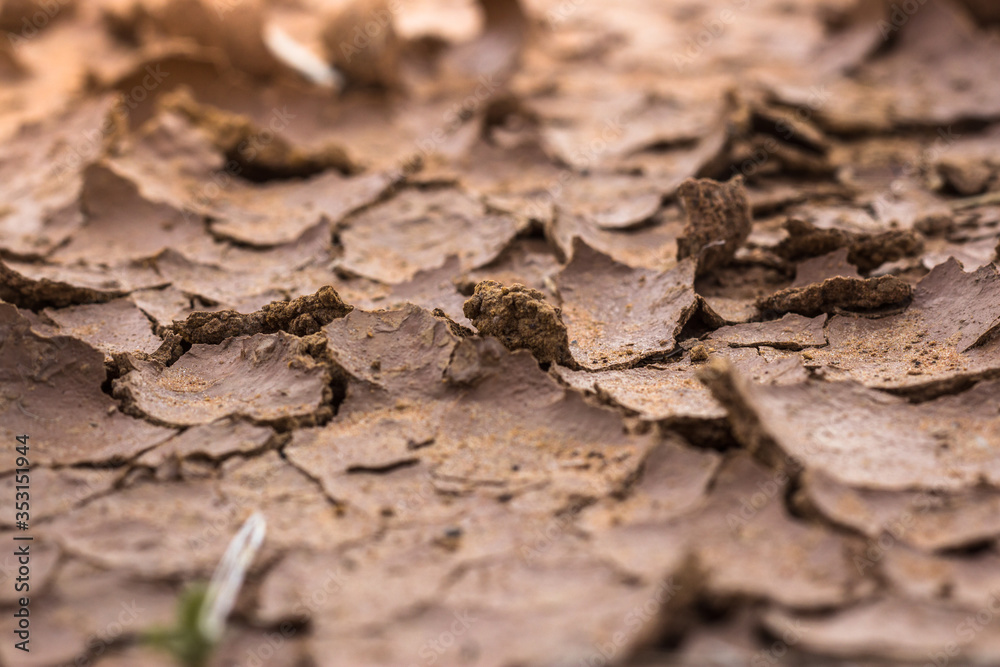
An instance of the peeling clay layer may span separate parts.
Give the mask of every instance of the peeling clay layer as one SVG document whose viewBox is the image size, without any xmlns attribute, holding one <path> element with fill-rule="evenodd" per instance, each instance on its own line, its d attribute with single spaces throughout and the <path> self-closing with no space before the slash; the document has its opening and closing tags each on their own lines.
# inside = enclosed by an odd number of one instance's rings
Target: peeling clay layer
<svg viewBox="0 0 1000 667">
<path fill-rule="evenodd" d="M 0 441 L 11 454 L 18 435 L 29 435 L 30 529 L 19 528 L 17 456 L 0 456 L 0 539 L 31 535 L 31 653 L 0 641 L 0 665 L 126 667 L 191 665 L 143 639 L 175 626 L 188 587 L 209 580 L 243 521 L 259 511 L 268 528 L 205 667 L 716 665 L 1000 664 L 1000 623 L 980 621 L 1000 587 L 1000 221 L 1000 14 L 989 1 L 756 0 L 725 19 L 736 3 L 343 0 L 339 3 L 193 0 L 6 0 L 0 9 L 0 243 Z M 0 558 L 0 616 L 12 622 L 21 603 Z"/>
</svg>

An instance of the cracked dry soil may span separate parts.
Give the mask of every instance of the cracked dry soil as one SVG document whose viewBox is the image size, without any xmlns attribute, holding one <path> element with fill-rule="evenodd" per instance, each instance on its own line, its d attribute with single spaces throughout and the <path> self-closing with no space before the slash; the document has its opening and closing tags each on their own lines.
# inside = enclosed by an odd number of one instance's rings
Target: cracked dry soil
<svg viewBox="0 0 1000 667">
<path fill-rule="evenodd" d="M 16 435 L 31 435 L 31 653 L 14 649 L 16 557 L 0 555 L 0 665 L 49 667 L 177 665 L 141 641 L 144 632 L 172 623 L 185 587 L 210 577 L 232 535 L 252 512 L 263 512 L 269 529 L 210 664 L 216 667 L 802 665 L 1000 664 L 1000 273 L 1000 14 L 986 1 L 775 0 L 698 2 L 515 0 L 253 0 L 5 0 L 0 3 L 0 388 L 0 539 L 15 543 Z"/>
</svg>

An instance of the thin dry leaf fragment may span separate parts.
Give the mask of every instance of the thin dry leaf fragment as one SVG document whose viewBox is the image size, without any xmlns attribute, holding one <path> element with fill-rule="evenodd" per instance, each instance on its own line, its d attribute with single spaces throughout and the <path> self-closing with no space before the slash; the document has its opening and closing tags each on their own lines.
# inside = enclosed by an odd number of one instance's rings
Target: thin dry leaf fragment
<svg viewBox="0 0 1000 667">
<path fill-rule="evenodd" d="M 275 301 L 250 314 L 244 314 L 231 310 L 192 313 L 183 321 L 174 323 L 171 329 L 190 343 L 217 344 L 233 336 L 248 336 L 261 333 L 268 334 L 284 331 L 297 336 L 306 336 L 317 332 L 325 325 L 337 318 L 344 316 L 354 308 L 344 303 L 334 288 L 327 285 L 314 294 L 300 297 L 290 301 Z"/>
<path fill-rule="evenodd" d="M 729 263 L 737 250 L 748 237 L 752 227 L 750 208 L 742 177 L 738 177 L 723 183 L 709 179 L 688 179 L 678 187 L 677 196 L 686 214 L 687 222 L 683 234 L 678 240 L 677 259 L 693 257 L 698 261 L 698 275 L 707 273 L 715 268 Z"/>
<path fill-rule="evenodd" d="M 255 512 L 247 520 L 229 544 L 223 557 L 214 572 L 198 617 L 198 627 L 204 637 L 214 644 L 221 639 L 226 622 L 232 610 L 246 574 L 264 540 L 266 529 L 266 520 L 260 512 Z"/>
<path fill-rule="evenodd" d="M 476 285 L 473 296 L 464 303 L 464 313 L 473 323 L 481 335 L 496 336 L 509 350 L 528 349 L 542 363 L 556 362 L 568 365 L 572 364 L 566 328 L 561 319 L 561 310 L 546 303 L 544 294 L 538 291 L 519 284 L 504 286 L 495 281 L 485 280 Z"/>
<path fill-rule="evenodd" d="M 912 296 L 913 290 L 910 284 L 895 276 L 883 276 L 864 279 L 838 276 L 802 287 L 790 287 L 758 300 L 758 306 L 761 310 L 785 313 L 797 313 L 808 316 L 812 316 L 844 310 L 849 311 L 870 311 L 886 306 L 905 304 Z"/>
<path fill-rule="evenodd" d="M 313 84 L 329 88 L 341 89 L 343 82 L 343 78 L 315 53 L 306 46 L 298 42 L 278 25 L 270 24 L 265 28 L 264 41 L 267 47 L 278 60 L 299 73 Z"/>
</svg>

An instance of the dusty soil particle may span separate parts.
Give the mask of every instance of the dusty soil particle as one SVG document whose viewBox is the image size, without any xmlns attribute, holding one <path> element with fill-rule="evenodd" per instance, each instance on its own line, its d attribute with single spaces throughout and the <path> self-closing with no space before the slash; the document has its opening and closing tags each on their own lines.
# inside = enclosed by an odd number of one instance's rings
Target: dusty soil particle
<svg viewBox="0 0 1000 667">
<path fill-rule="evenodd" d="M 232 310 L 192 313 L 183 322 L 175 322 L 170 330 L 181 336 L 186 342 L 204 344 L 218 344 L 231 337 L 283 331 L 298 336 L 306 336 L 317 332 L 325 325 L 337 318 L 346 316 L 354 308 L 344 303 L 335 289 L 327 285 L 314 294 L 303 296 L 290 301 L 276 301 L 264 306 L 261 310 L 246 315 Z"/>
<path fill-rule="evenodd" d="M 750 208 L 742 177 L 737 177 L 730 181 L 722 183 L 709 179 L 687 179 L 678 187 L 677 196 L 685 212 L 687 221 L 682 235 L 677 241 L 677 259 L 693 257 L 698 260 L 698 274 L 702 275 L 731 261 L 736 251 L 749 236 L 752 226 Z"/>
<path fill-rule="evenodd" d="M 707 361 L 709 357 L 709 353 L 705 345 L 701 344 L 698 344 L 690 349 L 690 357 L 692 362 L 700 362 Z"/>
<path fill-rule="evenodd" d="M 807 316 L 814 316 L 824 313 L 833 313 L 842 310 L 854 312 L 873 310 L 885 306 L 902 304 L 912 297 L 913 289 L 909 284 L 895 276 L 886 276 L 864 279 L 837 276 L 808 286 L 787 288 L 758 301 L 759 308 L 763 311 L 772 311 L 782 313 L 796 313 Z"/>
<path fill-rule="evenodd" d="M 480 334 L 497 337 L 509 350 L 528 349 L 542 363 L 554 362 L 566 365 L 573 365 L 566 328 L 561 319 L 561 310 L 548 304 L 543 294 L 537 290 L 518 284 L 504 286 L 495 281 L 485 280 L 476 285 L 474 293 L 464 304 L 464 314 L 473 322 Z"/>
<path fill-rule="evenodd" d="M 854 232 L 836 228 L 821 228 L 797 218 L 791 218 L 784 224 L 789 236 L 774 249 L 781 256 L 791 261 L 825 254 L 841 248 L 848 248 L 847 261 L 856 266 L 860 272 L 866 273 L 886 263 L 905 257 L 918 255 L 924 248 L 923 238 L 914 230 L 890 230 L 876 233 Z"/>
</svg>

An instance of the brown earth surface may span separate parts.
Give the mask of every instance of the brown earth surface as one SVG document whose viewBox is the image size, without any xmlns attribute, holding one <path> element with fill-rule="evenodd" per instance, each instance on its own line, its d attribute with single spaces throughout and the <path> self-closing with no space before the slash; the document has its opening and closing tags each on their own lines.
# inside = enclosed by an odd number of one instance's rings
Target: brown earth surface
<svg viewBox="0 0 1000 667">
<path fill-rule="evenodd" d="M 1000 665 L 1000 11 L 983 0 L 0 0 L 0 540 L 0 666 L 458 666 Z M 174 625 L 190 586 L 210 579 L 234 533 L 256 512 L 268 526 L 218 643 L 201 659 L 152 647 L 149 632 Z M 29 435 L 30 511 L 16 515 L 18 453 L 18 435 Z M 15 647 L 21 597 L 30 597 L 30 653 Z M 15 545 L 30 535 L 30 588 L 21 589 Z"/>
</svg>

